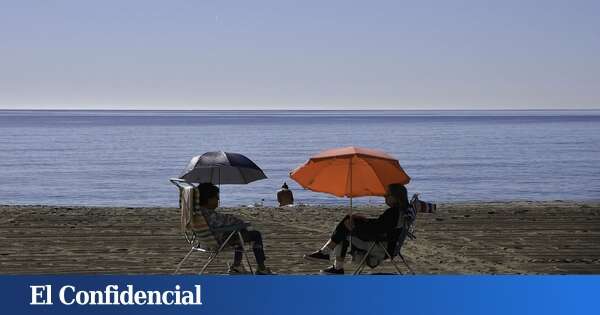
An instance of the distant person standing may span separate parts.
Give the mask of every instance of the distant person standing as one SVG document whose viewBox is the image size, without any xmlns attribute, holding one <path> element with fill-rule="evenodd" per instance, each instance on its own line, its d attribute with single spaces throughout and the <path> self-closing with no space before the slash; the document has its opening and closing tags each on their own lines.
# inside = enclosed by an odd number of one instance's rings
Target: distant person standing
<svg viewBox="0 0 600 315">
<path fill-rule="evenodd" d="M 294 200 L 292 191 L 288 187 L 286 182 L 285 181 L 281 188 L 277 193 L 277 198 L 280 207 L 283 206 L 290 205 L 294 203 Z"/>
</svg>

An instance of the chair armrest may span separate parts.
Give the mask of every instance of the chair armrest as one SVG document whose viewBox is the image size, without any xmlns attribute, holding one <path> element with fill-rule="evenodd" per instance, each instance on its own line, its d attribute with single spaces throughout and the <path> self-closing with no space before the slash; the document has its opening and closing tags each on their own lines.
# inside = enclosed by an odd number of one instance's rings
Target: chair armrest
<svg viewBox="0 0 600 315">
<path fill-rule="evenodd" d="M 240 224 L 228 226 L 221 227 L 215 228 L 210 228 L 211 231 L 219 233 L 220 232 L 231 232 L 241 230 L 246 228 L 250 226 L 251 225 L 247 223 L 245 224 Z"/>
</svg>

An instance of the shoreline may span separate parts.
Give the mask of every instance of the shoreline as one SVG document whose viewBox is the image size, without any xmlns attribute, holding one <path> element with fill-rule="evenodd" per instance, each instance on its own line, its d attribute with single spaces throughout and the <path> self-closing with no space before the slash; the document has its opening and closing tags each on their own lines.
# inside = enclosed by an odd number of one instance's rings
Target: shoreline
<svg viewBox="0 0 600 315">
<path fill-rule="evenodd" d="M 503 202 L 439 203 L 436 214 L 420 213 L 416 222 L 416 240 L 407 242 L 402 252 L 417 274 L 600 274 L 600 202 L 544 201 L 512 201 Z M 189 249 L 179 230 L 179 210 L 173 207 L 115 207 L 93 206 L 15 205 L 0 205 L 0 274 L 46 274 L 69 273 L 102 274 L 170 274 Z M 315 274 L 327 265 L 304 261 L 301 256 L 318 248 L 324 243 L 335 223 L 347 213 L 348 205 L 334 205 L 283 207 L 225 207 L 221 211 L 238 215 L 263 233 L 268 265 L 278 274 Z M 226 270 L 225 263 L 231 260 L 231 252 L 222 254 L 208 270 L 209 274 L 221 274 Z M 182 269 L 183 274 L 197 273 L 206 257 L 199 254 L 188 261 Z M 359 205 L 354 210 L 374 217 L 384 209 L 383 205 Z M 390 272 L 394 268 L 387 262 L 372 272 Z M 347 263 L 347 272 L 352 271 L 352 265 Z"/>
<path fill-rule="evenodd" d="M 555 200 L 488 200 L 482 201 L 478 200 L 454 201 L 437 202 L 426 198 L 424 201 L 435 203 L 439 206 L 469 206 L 476 205 L 529 204 L 551 205 L 552 204 L 579 204 L 600 205 L 600 199 L 580 200 L 559 199 Z M 171 209 L 176 206 L 157 205 L 128 205 L 76 204 L 47 204 L 25 203 L 0 203 L 0 208 L 13 207 L 38 207 L 43 208 L 52 207 L 75 208 L 92 208 L 115 209 L 113 208 L 142 209 L 152 208 L 161 209 Z M 297 204 L 289 208 L 314 207 L 324 207 L 328 208 L 335 207 L 348 207 L 349 203 L 340 202 L 338 203 Z M 271 209 L 288 208 L 274 205 L 252 206 L 254 205 L 237 205 L 233 206 L 230 205 L 217 208 L 219 209 L 262 208 Z M 353 208 L 377 208 L 384 205 L 383 198 L 381 202 L 365 204 L 354 204 Z"/>
</svg>

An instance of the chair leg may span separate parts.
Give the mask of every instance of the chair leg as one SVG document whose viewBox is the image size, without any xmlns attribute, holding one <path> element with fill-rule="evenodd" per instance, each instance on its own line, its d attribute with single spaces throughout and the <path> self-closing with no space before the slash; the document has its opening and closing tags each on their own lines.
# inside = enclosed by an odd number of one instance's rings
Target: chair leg
<svg viewBox="0 0 600 315">
<path fill-rule="evenodd" d="M 173 274 L 176 275 L 185 261 L 193 252 L 195 248 L 192 245 L 192 248 L 190 250 L 178 264 L 176 268 L 176 269 Z"/>
<path fill-rule="evenodd" d="M 235 230 L 233 233 L 232 231 L 221 245 L 218 250 L 218 252 L 222 251 L 223 249 L 228 243 L 232 237 L 236 232 Z"/>
<path fill-rule="evenodd" d="M 205 270 L 220 253 L 235 233 L 236 232 L 233 232 L 229 234 L 229 235 L 226 239 L 221 245 L 218 250 L 212 253 L 210 257 L 209 255 L 208 261 L 205 264 L 201 270 L 199 274 L 202 275 Z"/>
<path fill-rule="evenodd" d="M 399 254 L 399 255 L 404 263 L 411 273 L 413 275 L 415 275 L 415 273 L 411 267 L 409 265 L 405 259 L 402 254 Z"/>
<path fill-rule="evenodd" d="M 366 261 L 359 270 L 357 274 L 359 275 L 362 274 L 362 273 L 366 267 L 367 266 L 366 263 Z"/>
<path fill-rule="evenodd" d="M 353 275 L 357 275 L 361 272 L 362 268 L 365 264 L 368 256 L 370 254 L 376 243 L 375 241 L 369 248 L 366 253 L 361 260 L 358 266 L 355 270 L 353 274 Z"/>
<path fill-rule="evenodd" d="M 211 264 L 214 259 L 218 256 L 219 252 L 212 252 L 207 261 L 203 266 L 199 273 L 199 275 L 202 275 L 207 267 Z"/>
<path fill-rule="evenodd" d="M 240 231 L 238 231 L 237 234 L 242 248 L 243 254 L 250 270 L 251 274 L 255 274 L 254 273 L 252 266 L 248 257 L 248 255 L 244 245 L 244 241 L 242 235 Z"/>
<path fill-rule="evenodd" d="M 403 274 L 399 268 L 396 263 L 393 259 L 392 255 L 390 255 L 390 254 L 384 246 L 378 242 L 377 244 L 382 248 L 388 257 L 390 257 L 390 261 L 398 273 L 398 274 L 402 275 Z"/>
</svg>

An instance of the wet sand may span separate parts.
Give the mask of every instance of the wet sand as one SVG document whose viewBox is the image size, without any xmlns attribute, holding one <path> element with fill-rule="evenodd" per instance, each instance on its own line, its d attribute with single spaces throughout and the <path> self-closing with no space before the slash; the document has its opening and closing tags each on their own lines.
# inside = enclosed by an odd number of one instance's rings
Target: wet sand
<svg viewBox="0 0 600 315">
<path fill-rule="evenodd" d="M 406 243 L 402 252 L 417 274 L 600 274 L 600 203 L 544 202 L 494 203 L 441 204 L 436 214 L 419 214 L 416 224 L 417 239 Z M 0 274 L 170 274 L 189 249 L 180 232 L 178 208 L 165 208 L 29 206 L 0 205 Z M 268 265 L 278 274 L 315 274 L 327 264 L 304 261 L 302 255 L 320 247 L 327 238 L 335 223 L 345 215 L 347 207 L 304 206 L 289 208 L 227 208 L 224 212 L 237 214 L 263 233 Z M 190 274 L 197 273 L 207 257 L 196 252 L 182 268 L 181 273 Z M 226 269 L 226 262 L 231 259 L 231 252 L 224 252 L 208 270 L 210 274 L 222 274 Z M 384 207 L 362 207 L 354 211 L 373 216 L 383 211 Z M 373 272 L 392 272 L 393 268 L 387 261 Z M 348 272 L 353 265 L 347 264 Z M 407 269 L 401 264 L 402 272 Z"/>
</svg>

